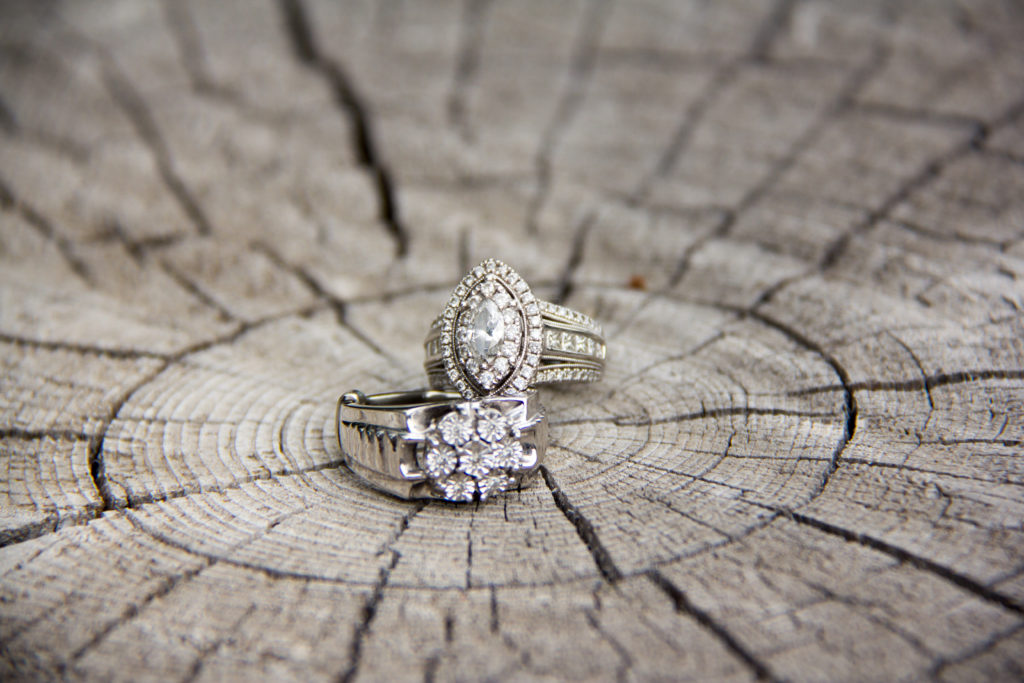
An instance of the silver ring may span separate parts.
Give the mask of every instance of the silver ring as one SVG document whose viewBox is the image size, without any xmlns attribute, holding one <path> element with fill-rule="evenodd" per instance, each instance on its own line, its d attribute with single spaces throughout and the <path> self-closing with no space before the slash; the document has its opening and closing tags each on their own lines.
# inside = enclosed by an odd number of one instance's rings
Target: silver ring
<svg viewBox="0 0 1024 683">
<path fill-rule="evenodd" d="M 559 305 L 537 300 L 524 280 L 510 266 L 490 258 L 471 271 L 455 289 L 443 313 L 432 325 L 425 342 L 425 368 L 431 388 L 455 389 L 466 399 L 495 395 L 512 396 L 540 383 L 598 381 L 603 373 L 607 350 L 601 326 L 588 316 Z"/>
<path fill-rule="evenodd" d="M 348 467 L 357 475 L 374 487 L 405 499 L 423 498 L 465 502 L 477 499 L 484 500 L 502 491 L 518 488 L 533 478 L 542 461 L 548 440 L 548 424 L 536 393 L 532 391 L 519 396 L 493 397 L 466 402 L 458 393 L 422 390 L 368 395 L 355 390 L 340 397 L 337 416 L 339 440 Z"/>
</svg>

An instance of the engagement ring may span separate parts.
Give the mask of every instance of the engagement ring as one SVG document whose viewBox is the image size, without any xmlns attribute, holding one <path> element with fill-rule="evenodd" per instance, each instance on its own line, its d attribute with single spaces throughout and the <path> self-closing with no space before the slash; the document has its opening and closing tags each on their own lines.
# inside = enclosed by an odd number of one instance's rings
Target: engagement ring
<svg viewBox="0 0 1024 683">
<path fill-rule="evenodd" d="M 436 389 L 455 389 L 466 399 L 490 396 L 515 396 L 538 384 L 560 382 L 592 382 L 600 379 L 605 365 L 606 346 L 601 327 L 590 317 L 562 306 L 537 300 L 524 280 L 510 266 L 490 258 L 471 271 L 455 289 L 443 313 L 432 325 L 425 342 L 425 367 L 430 386 Z"/>
</svg>

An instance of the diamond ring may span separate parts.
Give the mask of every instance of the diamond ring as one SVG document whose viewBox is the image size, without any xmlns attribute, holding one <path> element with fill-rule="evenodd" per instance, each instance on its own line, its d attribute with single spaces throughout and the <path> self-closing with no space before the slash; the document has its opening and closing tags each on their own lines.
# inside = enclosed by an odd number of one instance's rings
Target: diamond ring
<svg viewBox="0 0 1024 683">
<path fill-rule="evenodd" d="M 547 444 L 547 421 L 535 391 L 516 396 L 464 400 L 458 393 L 426 390 L 367 395 L 353 390 L 340 398 L 337 416 L 339 440 L 349 469 L 376 488 L 405 499 L 422 498 L 467 502 L 476 499 L 484 500 L 503 491 L 519 487 L 533 478 L 542 460 Z"/>
<path fill-rule="evenodd" d="M 524 280 L 506 264 L 491 258 L 473 269 L 455 289 L 443 313 L 432 325 L 425 342 L 425 367 L 431 387 L 438 389 L 455 389 L 466 399 L 495 395 L 513 396 L 536 384 L 578 381 L 597 381 L 604 371 L 606 346 L 601 327 L 592 318 L 562 306 L 537 300 Z"/>
</svg>

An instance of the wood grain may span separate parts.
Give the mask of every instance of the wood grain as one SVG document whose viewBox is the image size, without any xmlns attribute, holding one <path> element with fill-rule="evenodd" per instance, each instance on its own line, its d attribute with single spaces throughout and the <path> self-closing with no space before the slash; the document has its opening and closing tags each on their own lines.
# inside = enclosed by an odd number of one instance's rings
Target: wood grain
<svg viewBox="0 0 1024 683">
<path fill-rule="evenodd" d="M 25 2 L 0 7 L 0 677 L 23 680 L 1007 680 L 1024 676 L 1024 9 L 1007 0 L 948 3 L 432 0 L 428 2 L 296 0 Z M 369 490 L 344 469 L 332 413 L 339 393 L 422 386 L 421 338 L 463 272 L 487 256 L 508 261 L 543 295 L 599 317 L 608 329 L 610 365 L 602 384 L 544 390 L 553 443 L 535 486 L 476 506 L 402 502 Z"/>
</svg>

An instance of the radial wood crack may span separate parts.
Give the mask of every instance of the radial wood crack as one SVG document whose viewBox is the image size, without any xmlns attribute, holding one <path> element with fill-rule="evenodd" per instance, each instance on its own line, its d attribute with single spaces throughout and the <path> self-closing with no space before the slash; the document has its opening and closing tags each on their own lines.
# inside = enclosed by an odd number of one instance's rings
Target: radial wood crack
<svg viewBox="0 0 1024 683">
<path fill-rule="evenodd" d="M 346 115 L 352 129 L 352 145 L 360 164 L 364 167 L 374 183 L 378 197 L 380 218 L 395 242 L 397 258 L 402 258 L 407 254 L 409 237 L 400 216 L 392 173 L 381 157 L 375 139 L 368 108 L 356 90 L 353 82 L 340 63 L 327 57 L 321 52 L 306 15 L 302 0 L 280 0 L 281 9 L 297 57 L 327 80 L 338 104 Z"/>
</svg>

